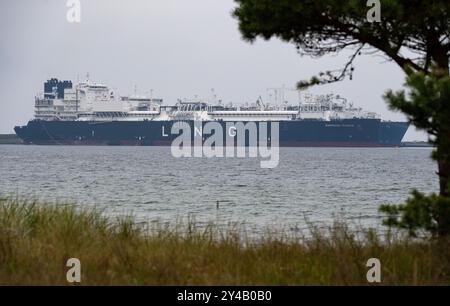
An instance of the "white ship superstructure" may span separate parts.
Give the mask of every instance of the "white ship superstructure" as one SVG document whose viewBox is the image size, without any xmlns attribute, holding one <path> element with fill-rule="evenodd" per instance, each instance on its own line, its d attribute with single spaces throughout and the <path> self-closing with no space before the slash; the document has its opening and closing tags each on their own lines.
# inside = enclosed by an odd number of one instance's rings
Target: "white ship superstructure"
<svg viewBox="0 0 450 306">
<path fill-rule="evenodd" d="M 46 83 L 44 94 L 36 97 L 35 108 L 35 118 L 41 120 L 114 121 L 158 121 L 181 120 L 216 121 L 276 121 L 299 120 L 321 120 L 326 121 L 342 119 L 368 118 L 372 119 L 380 117 L 375 113 L 367 112 L 355 107 L 345 99 L 332 94 L 313 96 L 309 94 L 299 95 L 299 100 L 294 104 L 284 101 L 283 105 L 272 105 L 263 102 L 261 97 L 254 104 L 242 106 L 232 105 L 233 104 L 223 105 L 221 101 L 207 102 L 201 99 L 180 100 L 174 105 L 168 106 L 163 104 L 163 100 L 136 95 L 132 96 L 118 96 L 106 85 L 93 82 L 88 80 L 80 83 L 73 87 L 71 82 L 67 81 L 61 82 L 53 78 Z"/>
<path fill-rule="evenodd" d="M 78 84 L 73 88 L 71 82 L 67 81 L 61 82 L 56 79 L 51 79 L 45 83 L 45 89 L 44 93 L 38 95 L 35 100 L 35 119 L 48 121 L 55 120 L 104 120 L 111 118 L 118 120 L 126 119 L 135 120 L 152 118 L 160 113 L 159 107 L 163 101 L 162 99 L 153 99 L 143 96 L 118 96 L 106 85 L 87 80 Z"/>
</svg>

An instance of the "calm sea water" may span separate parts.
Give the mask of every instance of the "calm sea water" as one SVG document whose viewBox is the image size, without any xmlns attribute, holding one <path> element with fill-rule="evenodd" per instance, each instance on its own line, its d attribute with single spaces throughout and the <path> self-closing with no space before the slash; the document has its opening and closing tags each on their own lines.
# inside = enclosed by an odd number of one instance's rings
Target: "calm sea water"
<svg viewBox="0 0 450 306">
<path fill-rule="evenodd" d="M 175 222 L 190 215 L 200 222 L 245 223 L 248 228 L 258 230 L 268 227 L 280 227 L 295 229 L 304 227 L 305 219 L 322 224 L 331 224 L 336 217 L 367 226 L 379 227 L 382 221 L 377 208 L 381 203 L 400 203 L 406 199 L 410 190 L 414 188 L 427 192 L 438 191 L 438 184 L 435 163 L 430 160 L 431 148 L 281 148 L 279 166 L 274 169 L 261 169 L 259 159 L 241 158 L 173 158 L 168 147 L 75 147 L 53 146 L 6 146 L 0 146 L 0 196 L 17 195 L 21 197 L 56 202 L 75 202 L 81 205 L 94 205 L 103 209 L 108 215 L 133 214 L 139 219 L 147 221 Z M 220 209 L 216 209 L 216 201 L 220 201 Z"/>
</svg>

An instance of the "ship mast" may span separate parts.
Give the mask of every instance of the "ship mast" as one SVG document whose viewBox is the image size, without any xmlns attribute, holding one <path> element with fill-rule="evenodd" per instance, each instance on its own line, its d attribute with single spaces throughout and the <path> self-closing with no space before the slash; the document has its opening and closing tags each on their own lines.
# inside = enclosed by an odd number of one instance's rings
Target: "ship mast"
<svg viewBox="0 0 450 306">
<path fill-rule="evenodd" d="M 75 99 L 76 107 L 76 113 L 78 114 L 79 101 L 78 94 L 78 84 L 77 84 L 75 89 L 76 91 L 76 101 Z"/>
</svg>

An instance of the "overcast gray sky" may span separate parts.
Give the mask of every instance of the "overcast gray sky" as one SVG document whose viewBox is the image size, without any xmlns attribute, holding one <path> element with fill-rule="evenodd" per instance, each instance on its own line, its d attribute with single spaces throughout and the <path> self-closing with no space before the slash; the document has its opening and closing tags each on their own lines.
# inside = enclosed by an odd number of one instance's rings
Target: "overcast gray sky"
<svg viewBox="0 0 450 306">
<path fill-rule="evenodd" d="M 67 9 L 65 0 L 1 0 L 0 5 L 0 133 L 11 133 L 14 126 L 24 124 L 33 117 L 35 94 L 43 90 L 43 82 L 49 78 L 70 79 L 76 81 L 78 75 L 83 79 L 88 71 L 92 79 L 107 84 L 117 89 L 121 95 L 133 94 L 135 85 L 142 94 L 154 89 L 154 97 L 162 97 L 168 105 L 180 98 L 188 98 L 196 95 L 208 97 L 212 87 L 223 101 L 239 103 L 254 102 L 259 95 L 266 95 L 266 88 L 282 86 L 294 87 L 298 80 L 307 79 L 321 71 L 339 69 L 347 58 L 348 54 L 320 58 L 300 57 L 294 46 L 275 39 L 268 41 L 258 40 L 254 45 L 243 41 L 238 30 L 237 21 L 230 16 L 235 3 L 230 0 L 81 0 L 81 23 L 68 23 L 66 19 Z M 379 57 L 361 56 L 356 60 L 356 69 L 353 80 L 315 88 L 312 93 L 334 93 L 342 95 L 365 109 L 380 113 L 385 120 L 404 120 L 403 115 L 389 111 L 381 96 L 389 88 L 400 89 L 404 81 L 404 74 L 397 66 Z M 425 134 L 410 130 L 407 134 L 407 140 L 426 139 Z"/>
</svg>

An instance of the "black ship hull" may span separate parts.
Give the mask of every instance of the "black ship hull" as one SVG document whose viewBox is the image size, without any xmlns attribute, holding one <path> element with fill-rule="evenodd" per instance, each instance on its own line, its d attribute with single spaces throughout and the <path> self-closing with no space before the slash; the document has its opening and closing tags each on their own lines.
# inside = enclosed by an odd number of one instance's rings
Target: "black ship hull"
<svg viewBox="0 0 450 306">
<path fill-rule="evenodd" d="M 173 140 L 178 136 L 170 134 L 172 126 L 176 121 L 110 121 L 106 122 L 90 121 L 52 121 L 32 120 L 25 126 L 15 128 L 15 132 L 26 144 L 47 145 L 119 145 L 142 146 L 164 146 L 171 145 Z M 409 125 L 407 122 L 389 122 L 376 119 L 346 119 L 329 121 L 313 120 L 301 120 L 279 121 L 279 145 L 284 147 L 399 147 Z M 226 131 L 226 121 L 218 121 L 222 126 Z M 194 129 L 194 121 L 184 121 L 190 125 Z M 271 123 L 268 122 L 269 134 Z M 260 122 L 256 122 L 259 128 Z"/>
</svg>

